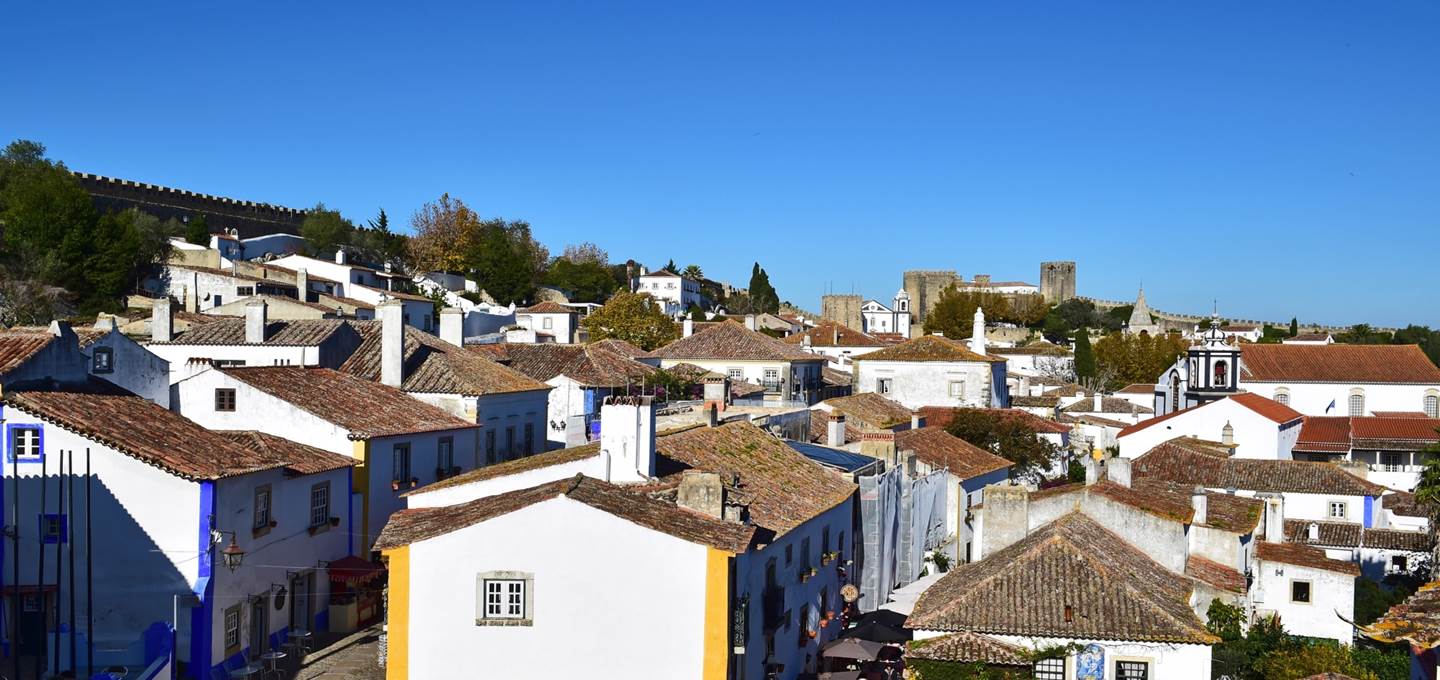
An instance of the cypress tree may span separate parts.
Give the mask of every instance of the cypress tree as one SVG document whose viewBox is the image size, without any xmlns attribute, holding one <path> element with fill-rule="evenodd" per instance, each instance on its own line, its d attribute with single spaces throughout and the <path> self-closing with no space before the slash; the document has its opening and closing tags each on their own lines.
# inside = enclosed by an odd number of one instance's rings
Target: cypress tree
<svg viewBox="0 0 1440 680">
<path fill-rule="evenodd" d="M 1294 337 L 1298 335 L 1298 321 L 1296 317 L 1292 317 L 1289 328 L 1289 337 Z"/>
<path fill-rule="evenodd" d="M 196 214 L 188 223 L 186 233 L 186 239 L 190 244 L 209 246 L 210 235 L 204 214 Z"/>
<path fill-rule="evenodd" d="M 1088 331 L 1084 326 L 1075 331 L 1074 346 L 1075 372 L 1078 379 L 1093 379 L 1096 375 L 1096 365 L 1095 358 L 1088 335 Z"/>
</svg>

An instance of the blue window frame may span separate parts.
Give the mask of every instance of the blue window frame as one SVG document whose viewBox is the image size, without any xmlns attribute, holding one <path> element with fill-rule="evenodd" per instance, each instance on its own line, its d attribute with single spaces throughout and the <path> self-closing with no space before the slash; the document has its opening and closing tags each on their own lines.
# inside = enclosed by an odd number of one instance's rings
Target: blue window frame
<svg viewBox="0 0 1440 680">
<path fill-rule="evenodd" d="M 50 514 L 39 514 L 39 532 L 44 544 L 68 543 L 68 520 L 65 514 Z"/>
<path fill-rule="evenodd" d="M 6 462 L 31 463 L 44 463 L 44 429 L 42 424 L 7 424 L 5 430 L 5 440 Z"/>
</svg>

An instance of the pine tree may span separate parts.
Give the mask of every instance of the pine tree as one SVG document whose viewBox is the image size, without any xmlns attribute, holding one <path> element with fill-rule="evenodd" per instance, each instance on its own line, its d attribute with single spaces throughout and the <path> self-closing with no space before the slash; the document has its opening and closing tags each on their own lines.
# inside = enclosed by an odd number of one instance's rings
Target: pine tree
<svg viewBox="0 0 1440 680">
<path fill-rule="evenodd" d="M 1075 375 L 1082 381 L 1096 378 L 1096 362 L 1093 350 L 1088 335 L 1088 329 L 1081 327 L 1075 331 L 1074 347 Z"/>
<path fill-rule="evenodd" d="M 209 246 L 210 235 L 204 214 L 197 214 L 188 222 L 186 233 L 186 241 L 192 244 L 205 246 Z"/>
<path fill-rule="evenodd" d="M 1294 337 L 1298 335 L 1298 319 L 1293 316 L 1289 326 L 1289 337 Z"/>
</svg>

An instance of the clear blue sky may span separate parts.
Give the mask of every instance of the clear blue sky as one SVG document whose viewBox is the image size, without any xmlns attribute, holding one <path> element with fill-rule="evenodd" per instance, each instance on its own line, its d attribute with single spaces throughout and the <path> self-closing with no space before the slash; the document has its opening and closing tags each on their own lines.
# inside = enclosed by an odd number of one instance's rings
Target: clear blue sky
<svg viewBox="0 0 1440 680">
<path fill-rule="evenodd" d="M 1206 311 L 1217 298 L 1223 315 L 1344 323 L 1440 323 L 1434 268 L 1440 236 L 1440 8 L 1436 2 L 1308 2 L 948 2 L 887 13 L 874 3 L 454 3 L 177 3 L 20 3 L 8 7 L 0 80 L 0 138 L 36 138 L 74 169 L 297 207 L 323 201 L 360 221 L 384 207 L 401 226 L 421 203 L 450 191 L 486 215 L 527 219 L 554 253 L 568 242 L 596 241 L 616 259 L 700 264 L 709 275 L 744 286 L 753 260 L 765 265 L 783 298 L 813 309 L 826 286 L 889 300 L 906 268 L 942 268 L 1036 282 L 1042 259 L 1077 259 L 1081 294 L 1130 298 L 1142 280 L 1154 307 Z"/>
</svg>

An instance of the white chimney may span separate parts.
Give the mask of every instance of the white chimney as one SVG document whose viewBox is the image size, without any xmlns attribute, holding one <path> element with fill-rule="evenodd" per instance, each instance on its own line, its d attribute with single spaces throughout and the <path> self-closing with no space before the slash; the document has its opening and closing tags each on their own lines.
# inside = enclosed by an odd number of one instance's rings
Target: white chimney
<svg viewBox="0 0 1440 680">
<path fill-rule="evenodd" d="M 752 331 L 758 330 L 757 323 L 757 317 L 753 314 L 747 314 L 745 318 L 745 327 Z"/>
<path fill-rule="evenodd" d="M 654 475 L 655 427 L 655 409 L 652 396 L 626 396 L 622 397 L 607 397 L 601 408 L 601 450 L 606 454 L 611 467 L 606 480 L 617 483 L 647 481 Z"/>
<path fill-rule="evenodd" d="M 1106 470 L 1110 481 L 1127 488 L 1131 486 L 1131 459 L 1118 457 L 1106 459 Z"/>
<path fill-rule="evenodd" d="M 827 426 L 827 435 L 826 442 L 827 446 L 838 448 L 845 445 L 845 415 L 836 411 L 831 411 L 828 417 Z"/>
<path fill-rule="evenodd" d="M 167 297 L 155 300 L 152 310 L 151 337 L 152 342 L 170 342 L 173 338 L 173 310 L 171 300 Z"/>
<path fill-rule="evenodd" d="M 981 355 L 985 355 L 985 320 L 983 308 L 977 306 L 974 316 L 970 349 L 975 353 Z"/>
<path fill-rule="evenodd" d="M 1308 541 L 1313 543 L 1319 541 L 1319 525 L 1313 522 L 1308 525 L 1307 530 Z"/>
<path fill-rule="evenodd" d="M 346 253 L 343 248 L 337 248 L 335 255 L 335 263 L 343 265 L 347 263 L 347 257 Z"/>
<path fill-rule="evenodd" d="M 1191 503 L 1193 511 L 1192 524 L 1205 524 L 1208 520 L 1208 497 L 1205 490 L 1202 486 L 1197 485 L 1192 489 L 1191 499 Z"/>
<path fill-rule="evenodd" d="M 1222 444 L 1229 446 L 1234 444 L 1234 434 L 1233 427 L 1228 420 L 1222 429 Z"/>
<path fill-rule="evenodd" d="M 300 302 L 308 302 L 308 271 L 304 268 L 299 268 L 296 273 L 296 277 L 297 297 Z"/>
<path fill-rule="evenodd" d="M 463 313 L 461 309 L 453 307 L 447 307 L 440 310 L 440 339 L 456 346 L 463 346 L 464 341 L 463 322 Z"/>
<path fill-rule="evenodd" d="M 812 347 L 812 340 L 811 336 L 808 332 L 803 335 L 802 340 L 802 347 L 807 348 Z"/>
<path fill-rule="evenodd" d="M 1092 456 L 1084 455 L 1081 460 L 1082 466 L 1085 472 L 1085 482 L 1086 486 L 1095 484 L 1099 480 L 1100 465 Z"/>
<path fill-rule="evenodd" d="M 198 272 L 191 271 L 186 276 L 187 283 L 185 287 L 186 294 L 184 299 L 185 311 L 195 313 L 199 313 L 200 295 L 198 288 Z"/>
<path fill-rule="evenodd" d="M 682 320 L 682 337 L 690 337 L 694 331 L 694 323 L 692 319 L 687 316 Z"/>
<path fill-rule="evenodd" d="M 398 388 L 403 384 L 403 356 L 404 330 L 403 303 L 397 300 L 391 300 L 377 305 L 376 311 L 381 323 L 381 384 Z"/>
<path fill-rule="evenodd" d="M 1093 396 L 1093 413 L 1103 413 L 1103 395 L 1097 391 Z"/>
<path fill-rule="evenodd" d="M 1264 526 L 1266 542 L 1275 543 L 1283 543 L 1285 518 L 1283 495 L 1276 493 L 1260 494 L 1256 497 L 1263 497 L 1265 504 L 1265 519 Z"/>
<path fill-rule="evenodd" d="M 255 299 L 246 303 L 245 310 L 245 343 L 250 344 L 262 344 L 266 339 L 267 311 L 266 302 L 262 299 Z"/>
</svg>

